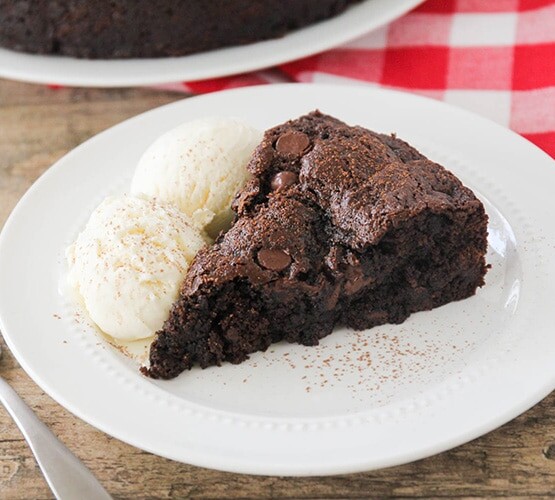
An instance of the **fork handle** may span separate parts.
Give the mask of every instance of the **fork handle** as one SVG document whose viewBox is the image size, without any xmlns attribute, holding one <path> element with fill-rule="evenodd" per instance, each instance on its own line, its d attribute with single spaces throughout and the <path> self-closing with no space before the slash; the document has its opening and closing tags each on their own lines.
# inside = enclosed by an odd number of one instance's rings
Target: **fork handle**
<svg viewBox="0 0 555 500">
<path fill-rule="evenodd" d="M 112 499 L 110 496 L 90 471 L 49 429 L 32 411 L 9 385 L 6 381 L 0 378 L 0 400 L 19 428 L 30 447 L 49 486 L 58 500 L 71 500 L 79 498 L 85 500 L 97 500 Z"/>
</svg>

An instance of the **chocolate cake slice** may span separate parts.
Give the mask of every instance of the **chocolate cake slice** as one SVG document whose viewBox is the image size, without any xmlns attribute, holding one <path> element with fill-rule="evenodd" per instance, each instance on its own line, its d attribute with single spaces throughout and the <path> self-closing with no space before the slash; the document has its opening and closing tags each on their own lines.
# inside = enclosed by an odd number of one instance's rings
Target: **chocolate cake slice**
<svg viewBox="0 0 555 500">
<path fill-rule="evenodd" d="M 250 353 L 266 350 L 271 343 L 283 340 L 314 346 L 338 324 L 361 330 L 385 323 L 401 323 L 413 312 L 426 310 L 473 295 L 478 287 L 483 285 L 486 271 L 487 219 L 482 203 L 451 173 L 399 139 L 349 125 L 317 111 L 268 130 L 247 167 L 254 177 L 233 201 L 237 218 L 230 231 L 220 236 L 214 245 L 199 252 L 188 272 L 180 296 L 162 330 L 158 332 L 150 350 L 150 367 L 143 372 L 154 378 L 171 378 L 195 365 L 206 367 L 224 362 L 241 363 Z"/>
</svg>

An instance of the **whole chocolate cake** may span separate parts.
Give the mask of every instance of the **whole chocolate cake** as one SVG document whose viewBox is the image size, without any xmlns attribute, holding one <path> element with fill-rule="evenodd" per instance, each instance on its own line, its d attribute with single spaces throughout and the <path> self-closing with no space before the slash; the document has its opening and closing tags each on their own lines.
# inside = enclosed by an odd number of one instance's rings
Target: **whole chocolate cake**
<svg viewBox="0 0 555 500">
<path fill-rule="evenodd" d="M 487 216 L 480 201 L 451 173 L 398 138 L 347 125 L 334 118 L 315 112 L 268 130 L 247 167 L 254 176 L 233 202 L 238 217 L 230 230 L 219 237 L 214 245 L 199 252 L 188 272 L 180 296 L 162 330 L 158 332 L 150 350 L 150 367 L 143 372 L 154 378 L 171 378 L 196 364 L 203 367 L 244 361 L 252 352 L 266 349 L 271 343 L 283 340 L 314 346 L 338 324 L 361 330 L 385 323 L 401 323 L 413 312 L 429 309 L 473 295 L 484 282 L 487 241 Z"/>
<path fill-rule="evenodd" d="M 85 58 L 136 58 L 177 56 L 278 37 L 290 31 L 338 14 L 348 6 L 361 0 L 94 0 L 0 0 L 0 46 L 31 53 L 56 54 Z"/>
</svg>

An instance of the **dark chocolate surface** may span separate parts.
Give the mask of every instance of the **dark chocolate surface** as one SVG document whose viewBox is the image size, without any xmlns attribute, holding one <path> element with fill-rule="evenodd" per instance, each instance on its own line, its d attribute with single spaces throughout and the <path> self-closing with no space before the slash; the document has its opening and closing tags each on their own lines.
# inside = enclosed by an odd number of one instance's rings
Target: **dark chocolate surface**
<svg viewBox="0 0 555 500">
<path fill-rule="evenodd" d="M 282 36 L 290 31 L 338 14 L 351 4 L 361 0 L 88 0 L 0 0 L 0 46 L 31 53 L 54 54 L 85 58 L 139 58 L 177 56 Z"/>
<path fill-rule="evenodd" d="M 334 118 L 315 112 L 267 131 L 248 167 L 254 177 L 234 200 L 237 221 L 214 245 L 199 252 L 189 270 L 179 298 L 151 347 L 149 376 L 168 379 L 197 364 L 204 367 L 228 361 L 238 364 L 251 354 L 281 340 L 314 346 L 338 324 L 364 330 L 383 323 L 401 323 L 414 311 L 426 310 L 473 295 L 486 274 L 487 217 L 480 201 L 450 172 L 426 158 L 402 140 L 345 124 Z"/>
</svg>

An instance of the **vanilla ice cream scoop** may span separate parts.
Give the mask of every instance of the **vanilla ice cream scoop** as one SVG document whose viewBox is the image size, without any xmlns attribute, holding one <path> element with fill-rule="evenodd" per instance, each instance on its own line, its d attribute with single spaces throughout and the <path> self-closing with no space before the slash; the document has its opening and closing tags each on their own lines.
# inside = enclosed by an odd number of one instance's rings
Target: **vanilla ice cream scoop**
<svg viewBox="0 0 555 500">
<path fill-rule="evenodd" d="M 69 269 L 68 281 L 81 297 L 91 318 L 103 332 L 119 340 L 135 340 L 150 337 L 161 328 L 178 293 L 189 264 L 197 253 L 208 241 L 177 207 L 142 197 L 119 196 L 106 198 L 92 214 L 85 228 L 66 252 Z"/>
<path fill-rule="evenodd" d="M 245 183 L 249 176 L 245 167 L 252 153 L 262 138 L 263 133 L 235 119 L 213 118 L 206 118 L 185 123 L 171 130 L 156 140 L 143 155 L 138 164 L 132 181 L 131 190 L 132 194 L 145 194 L 161 201 L 175 204 L 201 228 L 205 229 L 211 236 L 215 236 L 221 229 L 226 229 L 232 219 L 231 202 L 237 192 Z"/>
</svg>

